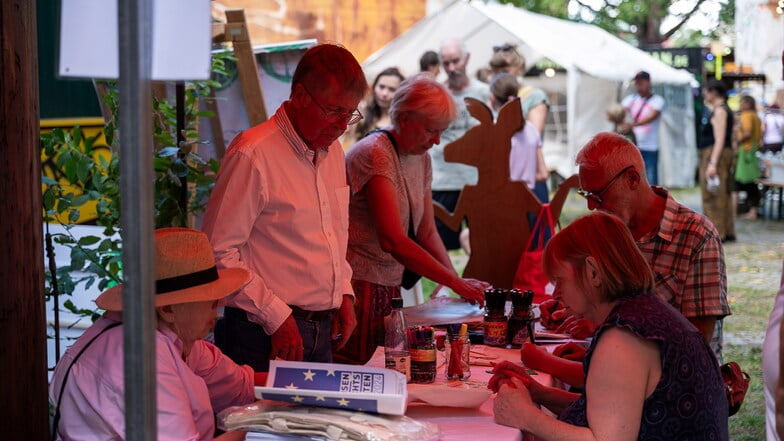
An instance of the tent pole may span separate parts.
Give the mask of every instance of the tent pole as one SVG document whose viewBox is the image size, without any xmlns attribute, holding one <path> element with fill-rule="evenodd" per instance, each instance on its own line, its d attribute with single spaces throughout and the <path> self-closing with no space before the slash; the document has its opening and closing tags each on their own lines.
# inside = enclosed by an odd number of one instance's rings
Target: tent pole
<svg viewBox="0 0 784 441">
<path fill-rule="evenodd" d="M 125 439 L 131 441 L 149 441 L 157 439 L 155 357 L 154 333 L 156 326 L 154 302 L 153 203 L 152 120 L 151 114 L 152 32 L 152 0 L 127 0 L 118 2 L 119 27 L 120 109 L 121 224 L 122 228 L 124 289 L 123 296 L 125 396 Z"/>
</svg>

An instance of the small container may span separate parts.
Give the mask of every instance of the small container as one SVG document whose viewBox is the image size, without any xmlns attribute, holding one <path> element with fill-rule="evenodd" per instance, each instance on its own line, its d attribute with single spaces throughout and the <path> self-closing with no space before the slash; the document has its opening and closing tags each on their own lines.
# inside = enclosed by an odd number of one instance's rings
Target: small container
<svg viewBox="0 0 784 441">
<path fill-rule="evenodd" d="M 528 290 L 522 293 L 518 290 L 514 289 L 510 293 L 513 307 L 512 314 L 508 321 L 508 342 L 512 347 L 517 348 L 528 342 L 535 343 L 534 330 L 534 317 L 531 308 L 534 295 L 532 291 Z"/>
<path fill-rule="evenodd" d="M 408 327 L 410 354 L 411 383 L 434 383 L 436 375 L 436 348 L 434 336 L 434 332 L 432 327 Z"/>
<path fill-rule="evenodd" d="M 484 344 L 491 346 L 498 346 L 503 347 L 507 345 L 508 320 L 505 314 L 505 305 L 507 292 L 502 289 L 485 289 L 485 304 L 484 329 L 485 333 L 484 340 Z"/>
<path fill-rule="evenodd" d="M 446 378 L 449 380 L 466 380 L 471 377 L 470 364 L 470 342 L 468 337 L 466 324 L 462 324 L 458 333 L 451 333 L 448 331 L 445 342 L 445 352 Z"/>
</svg>

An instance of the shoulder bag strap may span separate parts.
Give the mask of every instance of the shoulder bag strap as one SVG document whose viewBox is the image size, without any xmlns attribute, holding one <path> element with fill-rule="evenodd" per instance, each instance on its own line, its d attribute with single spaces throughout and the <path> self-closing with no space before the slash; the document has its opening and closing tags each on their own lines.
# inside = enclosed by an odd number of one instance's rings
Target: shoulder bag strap
<svg viewBox="0 0 784 441">
<path fill-rule="evenodd" d="M 412 240 L 416 241 L 416 231 L 413 224 L 413 215 L 411 201 L 407 183 L 402 169 L 402 165 L 400 162 L 398 146 L 395 140 L 390 131 L 383 129 L 376 129 L 372 132 L 379 132 L 384 134 L 388 139 L 392 145 L 396 153 L 398 159 L 398 163 L 403 181 L 404 185 L 404 189 L 406 193 L 406 197 L 409 203 L 409 222 L 408 235 Z"/>
<path fill-rule="evenodd" d="M 53 419 L 52 438 L 53 441 L 57 439 L 58 426 L 60 418 L 60 406 L 70 372 L 72 368 L 80 357 L 90 345 L 104 333 L 109 330 L 122 324 L 122 322 L 117 322 L 109 325 L 104 328 L 89 341 L 82 348 L 76 355 L 71 363 L 68 367 L 63 378 L 61 389 L 58 395 L 58 400 L 56 405 Z"/>
<path fill-rule="evenodd" d="M 633 117 L 633 122 L 637 122 L 640 115 L 641 115 L 643 108 L 644 110 L 645 105 L 650 97 L 651 96 L 644 98 L 643 98 L 642 102 L 636 113 Z"/>
</svg>

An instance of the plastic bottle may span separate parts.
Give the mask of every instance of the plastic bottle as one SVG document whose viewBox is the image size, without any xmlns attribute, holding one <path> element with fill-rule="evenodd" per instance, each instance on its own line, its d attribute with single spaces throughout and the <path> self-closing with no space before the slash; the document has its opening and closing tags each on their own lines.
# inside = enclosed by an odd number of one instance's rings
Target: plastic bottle
<svg viewBox="0 0 784 441">
<path fill-rule="evenodd" d="M 393 369 L 398 371 L 405 375 L 407 382 L 411 382 L 411 359 L 405 321 L 403 313 L 403 298 L 391 298 L 392 311 L 386 319 L 385 326 L 385 367 L 388 369 Z"/>
</svg>

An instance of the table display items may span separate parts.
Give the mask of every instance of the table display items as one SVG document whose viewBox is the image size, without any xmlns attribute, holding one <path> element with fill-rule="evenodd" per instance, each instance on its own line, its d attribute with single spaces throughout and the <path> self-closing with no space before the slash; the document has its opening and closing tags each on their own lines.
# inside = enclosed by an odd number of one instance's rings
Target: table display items
<svg viewBox="0 0 784 441">
<path fill-rule="evenodd" d="M 508 342 L 512 347 L 517 348 L 521 347 L 524 343 L 535 343 L 535 334 L 534 329 L 535 321 L 532 309 L 532 304 L 534 296 L 534 292 L 530 290 L 522 292 L 516 289 L 512 289 L 509 293 L 512 303 L 513 309 L 508 321 Z"/>
<path fill-rule="evenodd" d="M 411 357 L 411 372 L 410 383 L 434 383 L 436 375 L 436 346 L 434 333 L 434 329 L 429 326 L 412 326 L 407 328 L 409 345 Z"/>
<path fill-rule="evenodd" d="M 333 363 L 297 362 L 278 360 L 271 360 L 266 386 L 262 387 L 255 387 L 256 398 L 310 406 L 357 410 L 365 412 L 395 415 L 403 415 L 406 409 L 407 397 L 406 378 L 402 373 L 384 368 Z"/>
<path fill-rule="evenodd" d="M 507 343 L 508 323 L 508 319 L 505 313 L 505 306 L 508 290 L 493 288 L 489 288 L 484 291 L 485 299 L 484 332 L 484 344 L 491 346 L 505 347 Z"/>
<path fill-rule="evenodd" d="M 269 439 L 269 435 L 261 432 L 287 436 L 302 436 L 308 439 L 322 439 L 338 441 L 372 441 L 379 440 L 402 441 L 426 441 L 439 439 L 440 431 L 438 425 L 413 419 L 405 416 L 393 417 L 345 410 L 298 406 L 276 404 L 267 402 L 258 402 L 251 405 L 230 407 L 217 414 L 217 425 L 222 431 L 248 430 L 245 440 Z"/>
<path fill-rule="evenodd" d="M 445 352 L 446 378 L 449 380 L 466 380 L 471 377 L 470 362 L 470 354 L 471 346 L 468 335 L 467 328 L 467 324 L 464 323 L 459 325 L 451 325 L 447 327 L 447 333 L 444 346 Z"/>
<path fill-rule="evenodd" d="M 391 298 L 392 312 L 385 319 L 385 344 L 384 348 L 385 360 L 385 367 L 402 373 L 405 377 L 407 382 L 411 382 L 411 356 L 409 348 L 409 341 L 405 319 L 403 313 L 403 298 Z"/>
</svg>

